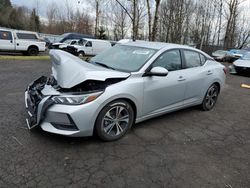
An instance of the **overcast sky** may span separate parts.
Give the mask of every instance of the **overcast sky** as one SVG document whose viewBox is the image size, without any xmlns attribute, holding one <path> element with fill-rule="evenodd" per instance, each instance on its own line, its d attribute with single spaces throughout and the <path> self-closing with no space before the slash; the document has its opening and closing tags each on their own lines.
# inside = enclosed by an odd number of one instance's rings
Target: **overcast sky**
<svg viewBox="0 0 250 188">
<path fill-rule="evenodd" d="M 36 8 L 38 12 L 38 14 L 42 17 L 46 17 L 47 7 L 53 3 L 56 3 L 58 7 L 59 7 L 63 9 L 67 9 L 65 7 L 68 1 L 71 7 L 76 8 L 74 9 L 79 8 L 79 10 L 89 10 L 90 6 L 87 0 L 11 0 L 12 5 L 23 6 L 25 6 L 29 8 L 29 9 Z"/>
<path fill-rule="evenodd" d="M 12 5 L 23 6 L 25 6 L 29 8 L 29 9 L 36 8 L 38 12 L 39 16 L 41 16 L 44 20 L 46 17 L 47 7 L 53 3 L 56 3 L 59 8 L 60 6 L 60 9 L 65 9 L 67 2 L 71 5 L 70 6 L 76 10 L 77 8 L 81 11 L 88 11 L 92 9 L 90 2 L 95 0 L 11 0 Z M 250 17 L 249 9 L 250 7 L 250 0 L 244 0 L 246 1 L 242 4 L 241 9 L 242 11 L 245 10 L 248 17 Z M 92 14 L 93 11 L 89 12 L 88 13 Z"/>
</svg>

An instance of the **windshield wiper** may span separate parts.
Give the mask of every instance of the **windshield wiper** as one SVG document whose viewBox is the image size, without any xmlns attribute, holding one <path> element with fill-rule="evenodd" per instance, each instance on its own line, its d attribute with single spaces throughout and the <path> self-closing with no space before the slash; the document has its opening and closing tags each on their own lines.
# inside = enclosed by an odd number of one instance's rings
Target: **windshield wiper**
<svg viewBox="0 0 250 188">
<path fill-rule="evenodd" d="M 116 69 L 105 64 L 98 62 L 92 62 L 103 67 L 114 70 Z"/>
</svg>

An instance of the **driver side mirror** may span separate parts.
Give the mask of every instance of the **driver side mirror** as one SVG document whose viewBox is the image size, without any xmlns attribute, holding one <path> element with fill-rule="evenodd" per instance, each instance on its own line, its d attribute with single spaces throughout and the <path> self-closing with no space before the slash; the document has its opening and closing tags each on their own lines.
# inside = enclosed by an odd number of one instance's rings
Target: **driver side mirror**
<svg viewBox="0 0 250 188">
<path fill-rule="evenodd" d="M 150 71 L 145 73 L 144 75 L 147 76 L 167 76 L 168 74 L 168 70 L 162 67 L 158 66 L 157 67 L 153 67 Z"/>
</svg>

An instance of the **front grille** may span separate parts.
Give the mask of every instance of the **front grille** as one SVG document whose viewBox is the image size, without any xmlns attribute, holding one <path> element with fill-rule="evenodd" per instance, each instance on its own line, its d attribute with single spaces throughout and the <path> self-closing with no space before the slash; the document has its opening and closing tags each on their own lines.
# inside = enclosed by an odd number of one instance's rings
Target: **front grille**
<svg viewBox="0 0 250 188">
<path fill-rule="evenodd" d="M 26 121 L 27 121 L 29 128 L 31 128 L 37 125 L 38 124 L 37 120 L 37 116 L 38 106 L 41 101 L 44 97 L 41 92 L 41 91 L 44 87 L 47 81 L 47 78 L 44 76 L 42 76 L 31 84 L 29 85 L 26 91 L 25 96 L 26 110 L 27 108 L 28 117 Z"/>
<path fill-rule="evenodd" d="M 44 97 L 41 92 L 41 91 L 44 87 L 47 81 L 47 77 L 43 76 L 41 77 L 35 81 L 29 86 L 27 90 L 29 97 L 31 101 L 31 105 L 34 109 L 36 114 L 37 107 L 40 102 Z"/>
</svg>

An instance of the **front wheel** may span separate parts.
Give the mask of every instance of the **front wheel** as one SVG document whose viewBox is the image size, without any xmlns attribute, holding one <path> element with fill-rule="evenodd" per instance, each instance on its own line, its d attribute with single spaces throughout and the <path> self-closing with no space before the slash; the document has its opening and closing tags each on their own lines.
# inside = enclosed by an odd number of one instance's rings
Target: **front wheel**
<svg viewBox="0 0 250 188">
<path fill-rule="evenodd" d="M 215 105 L 219 94 L 219 88 L 216 84 L 212 84 L 208 89 L 201 105 L 202 110 L 207 111 L 211 110 Z"/>
<path fill-rule="evenodd" d="M 83 58 L 85 55 L 84 51 L 80 51 L 79 53 L 78 51 L 78 56 L 81 58 Z"/>
<path fill-rule="evenodd" d="M 134 111 L 132 107 L 127 101 L 122 100 L 118 100 L 113 102 L 112 102 L 107 105 L 102 109 L 97 118 L 96 123 L 96 130 L 97 134 L 102 140 L 107 141 L 113 141 L 119 139 L 124 136 L 131 127 L 134 121 Z"/>
</svg>

